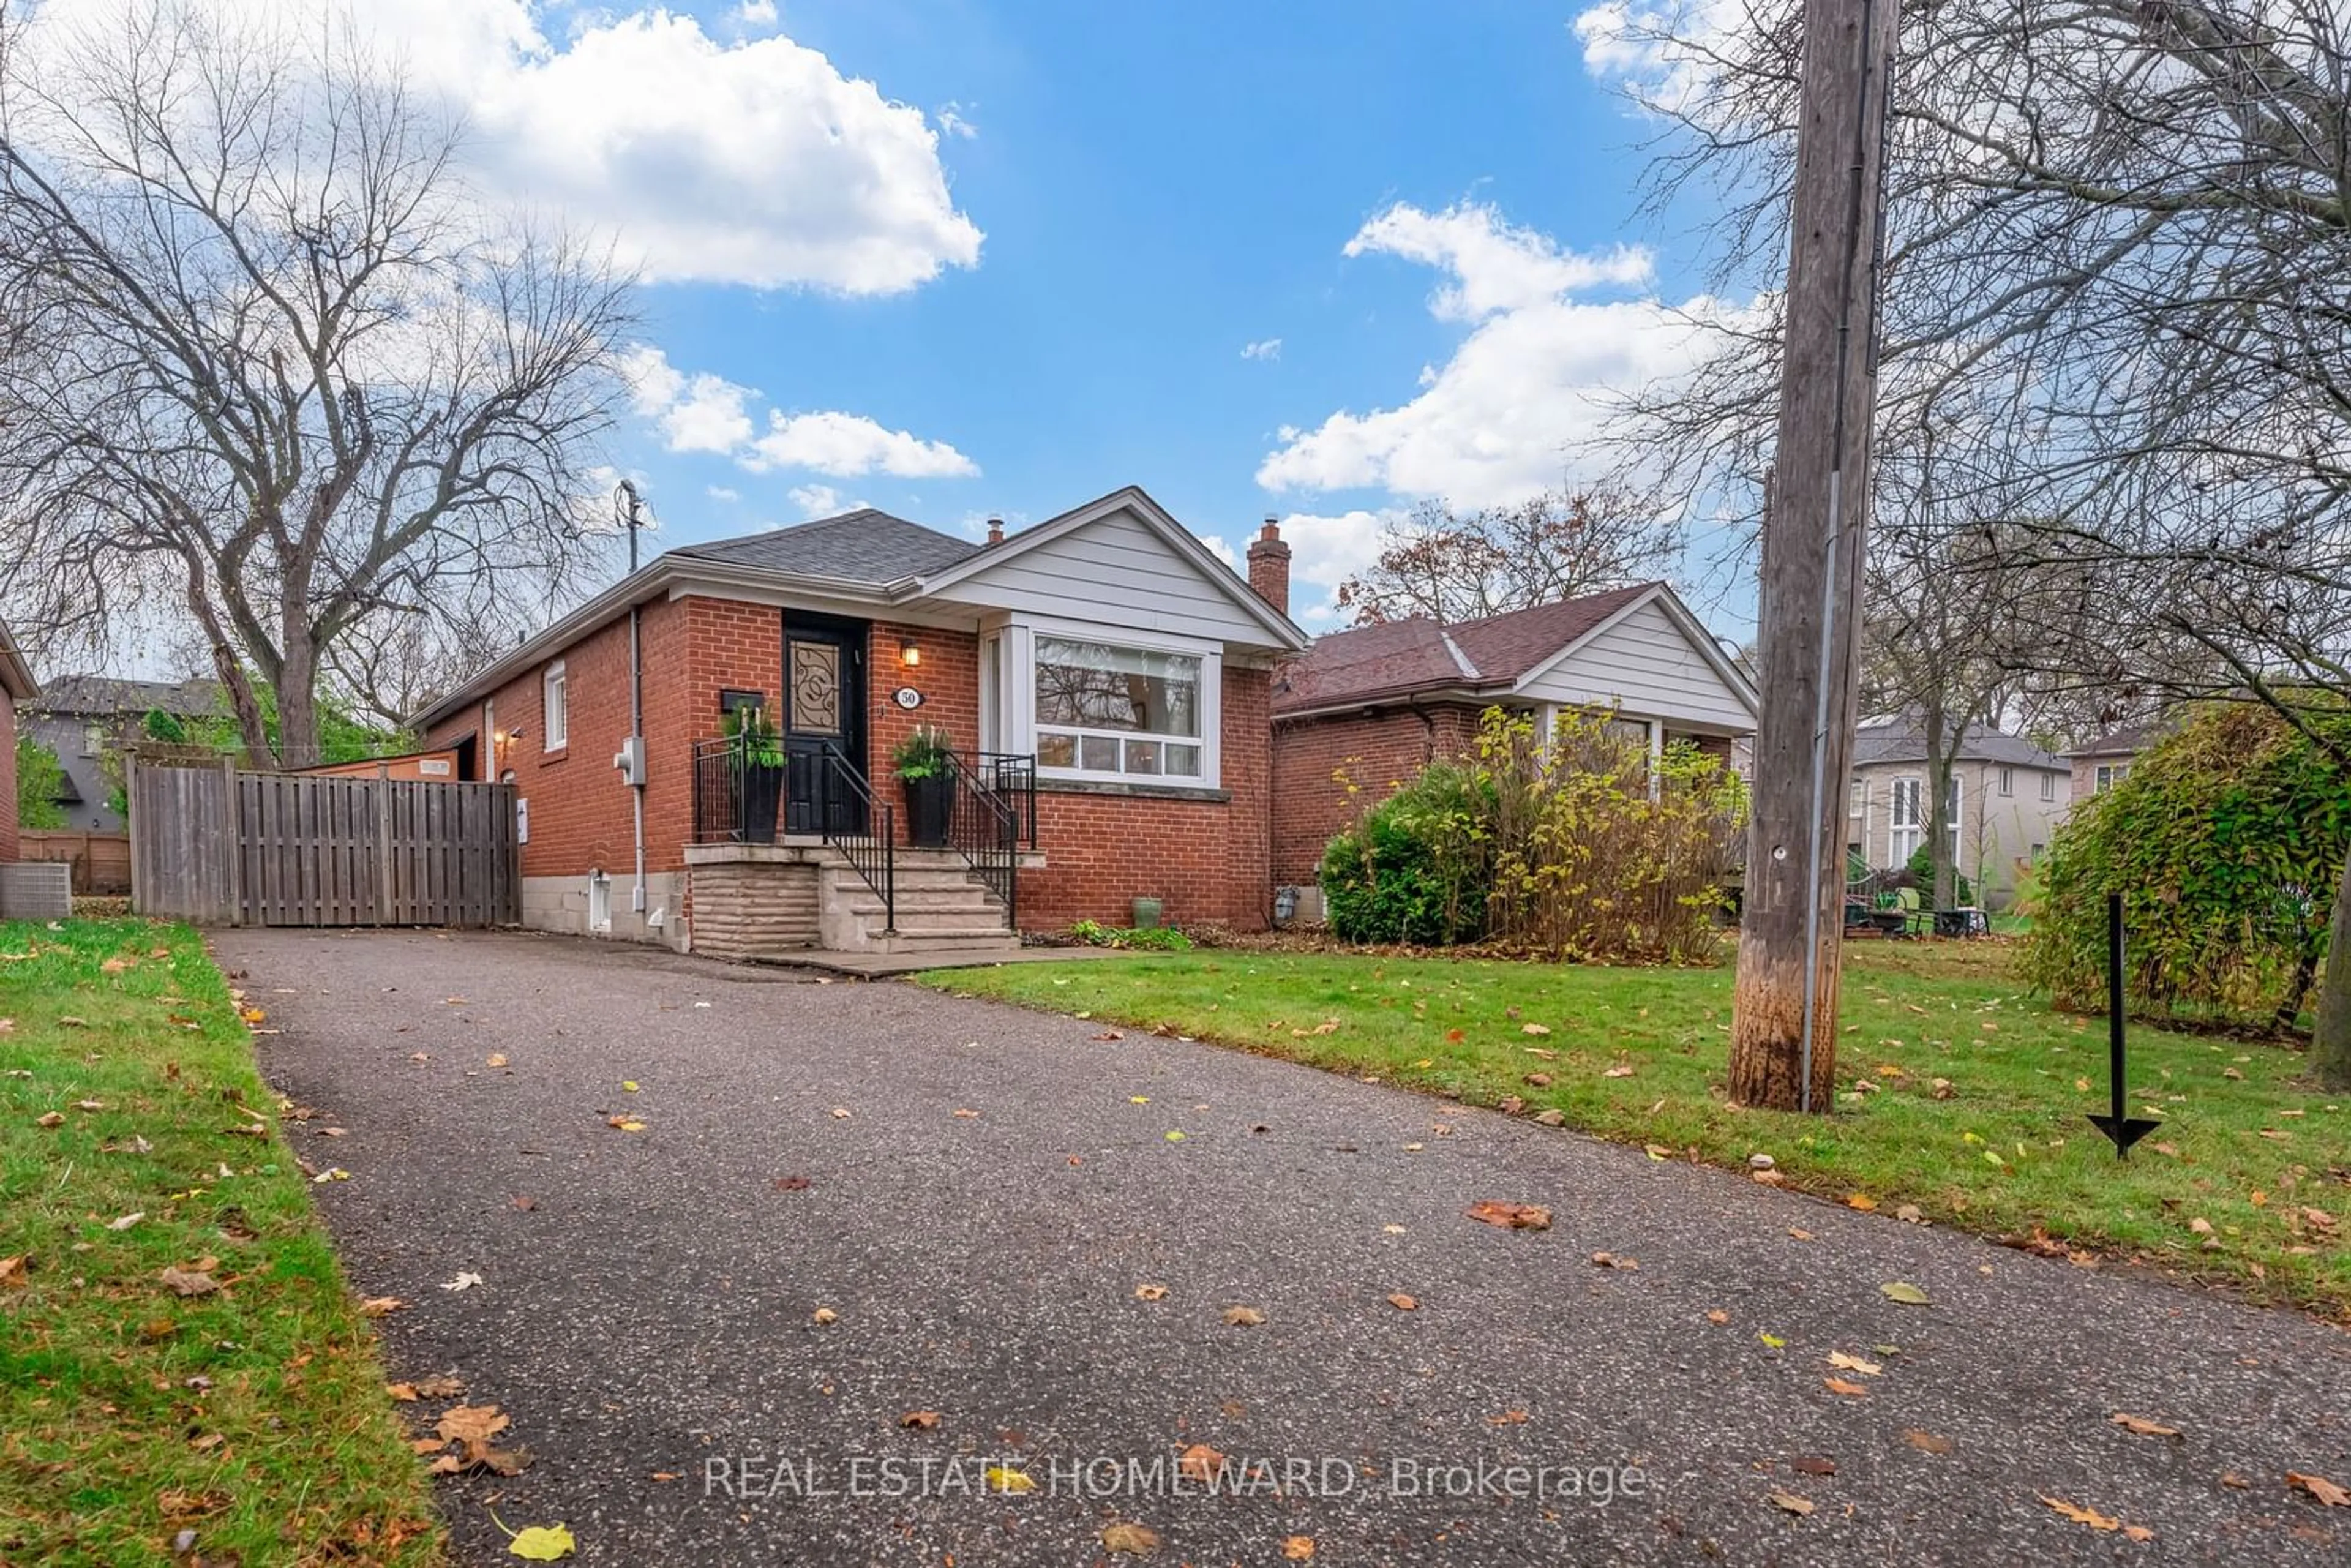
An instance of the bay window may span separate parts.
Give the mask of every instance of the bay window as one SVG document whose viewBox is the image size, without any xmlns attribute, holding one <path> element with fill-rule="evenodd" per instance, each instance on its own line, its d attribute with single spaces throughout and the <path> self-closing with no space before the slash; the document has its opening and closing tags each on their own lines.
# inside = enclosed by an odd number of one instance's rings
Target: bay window
<svg viewBox="0 0 2351 1568">
<path fill-rule="evenodd" d="M 1115 778 L 1166 779 L 1195 783 L 1206 779 L 1202 692 L 1205 660 L 1197 655 L 1138 648 L 1071 636 L 1040 632 L 1033 640 L 1033 747 L 1040 771 Z"/>
</svg>

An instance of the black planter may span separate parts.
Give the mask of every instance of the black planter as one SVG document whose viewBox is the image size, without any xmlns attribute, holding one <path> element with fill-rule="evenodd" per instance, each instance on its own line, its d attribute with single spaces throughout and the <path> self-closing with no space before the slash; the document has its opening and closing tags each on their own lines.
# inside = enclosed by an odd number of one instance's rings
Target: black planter
<svg viewBox="0 0 2351 1568">
<path fill-rule="evenodd" d="M 952 779 L 943 776 L 902 779 L 906 805 L 909 842 L 919 847 L 944 847 L 947 843 L 952 814 L 954 794 Z"/>
<path fill-rule="evenodd" d="M 780 763 L 745 763 L 738 770 L 740 827 L 744 841 L 755 843 L 770 843 L 776 841 L 779 802 L 782 795 L 785 769 Z"/>
</svg>

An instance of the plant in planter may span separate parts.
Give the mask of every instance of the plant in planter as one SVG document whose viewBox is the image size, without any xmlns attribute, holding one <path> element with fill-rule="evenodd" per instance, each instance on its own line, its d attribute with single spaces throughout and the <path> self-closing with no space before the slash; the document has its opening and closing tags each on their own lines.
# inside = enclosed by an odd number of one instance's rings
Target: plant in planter
<svg viewBox="0 0 2351 1568">
<path fill-rule="evenodd" d="M 737 790 L 739 834 L 745 842 L 771 842 L 775 841 L 785 772 L 785 758 L 778 727 L 763 707 L 753 706 L 730 711 L 722 721 L 722 735 L 727 742 Z"/>
<path fill-rule="evenodd" d="M 954 798 L 954 761 L 948 733 L 935 727 L 922 726 L 897 744 L 893 752 L 893 773 L 904 786 L 910 842 L 919 846 L 938 847 L 947 843 Z"/>
</svg>

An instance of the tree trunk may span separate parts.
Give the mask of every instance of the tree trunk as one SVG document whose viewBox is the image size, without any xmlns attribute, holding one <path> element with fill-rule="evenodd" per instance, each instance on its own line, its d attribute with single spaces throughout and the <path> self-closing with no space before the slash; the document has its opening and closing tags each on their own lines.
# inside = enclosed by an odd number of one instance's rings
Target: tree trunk
<svg viewBox="0 0 2351 1568">
<path fill-rule="evenodd" d="M 316 687 L 319 671 L 316 648 L 307 626 L 286 637 L 281 675 L 276 689 L 278 719 L 277 751 L 279 765 L 289 769 L 312 767 L 320 761 Z"/>
<path fill-rule="evenodd" d="M 1928 854 L 1929 873 L 1928 901 L 1934 911 L 1955 906 L 1950 836 L 1949 792 L 1952 764 L 1946 740 L 1948 731 L 1947 716 L 1939 693 L 1930 695 L 1924 706 L 1924 737 L 1927 758 L 1926 847 Z"/>
<path fill-rule="evenodd" d="M 2351 858 L 2346 858 L 2346 870 L 2336 891 L 2332 915 L 2328 954 L 2319 996 L 2313 1052 L 2314 1071 L 2321 1085 L 2330 1091 L 2351 1092 Z"/>
<path fill-rule="evenodd" d="M 1798 156 L 1793 189 L 1776 469 L 1763 528 L 1758 674 L 1761 695 L 1729 1066 L 1729 1099 L 1740 1105 L 1826 1113 L 1834 1103 L 1847 782 L 1855 715 L 1864 538 L 1868 517 L 1876 285 L 1874 255 L 1888 63 L 1895 33 L 1893 0 L 1805 0 Z"/>
</svg>

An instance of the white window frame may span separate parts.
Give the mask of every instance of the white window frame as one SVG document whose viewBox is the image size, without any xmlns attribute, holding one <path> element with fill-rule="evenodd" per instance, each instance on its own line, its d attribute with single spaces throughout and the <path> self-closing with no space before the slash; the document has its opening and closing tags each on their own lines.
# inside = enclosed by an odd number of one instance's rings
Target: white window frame
<svg viewBox="0 0 2351 1568">
<path fill-rule="evenodd" d="M 1855 771 L 1850 776 L 1848 789 L 1848 808 L 1847 814 L 1849 819 L 1865 819 L 1867 800 L 1867 780 L 1865 775 Z"/>
<path fill-rule="evenodd" d="M 542 750 L 546 753 L 564 749 L 568 747 L 569 718 L 568 674 L 565 661 L 559 659 L 549 664 L 542 677 Z"/>
<path fill-rule="evenodd" d="M 481 779 L 487 781 L 496 779 L 503 749 L 496 725 L 496 706 L 494 697 L 485 697 L 482 707 L 479 773 Z"/>
<path fill-rule="evenodd" d="M 2053 802 L 2056 798 L 2056 774 L 2043 770 L 2040 775 L 2040 799 L 2044 802 Z"/>
<path fill-rule="evenodd" d="M 2094 794 L 2104 794 L 2128 777 L 2130 769 L 2129 763 L 2096 765 L 2094 774 Z"/>
<path fill-rule="evenodd" d="M 1998 772 L 1999 792 L 2003 797 L 2012 797 L 2014 793 L 2014 769 L 2012 766 L 2001 766 Z"/>
<path fill-rule="evenodd" d="M 1956 867 L 1961 857 L 1961 836 L 1960 826 L 1963 816 L 1964 788 L 1961 775 L 1953 772 L 1948 776 L 1948 795 L 1947 829 L 1951 863 Z"/>
<path fill-rule="evenodd" d="M 1924 840 L 1924 779 L 1915 776 L 1901 776 L 1892 780 L 1888 844 L 1888 870 L 1897 870 L 1905 866 Z"/>
<path fill-rule="evenodd" d="M 1221 695 L 1224 653 L 1222 643 L 1102 624 L 1022 615 L 1011 618 L 995 635 L 1002 657 L 998 731 L 1008 752 L 1033 755 L 1037 752 L 1036 691 L 1036 646 L 1038 637 L 1061 638 L 1153 653 L 1177 654 L 1199 659 L 1198 737 L 1167 737 L 1176 744 L 1196 744 L 1202 752 L 1200 775 L 1143 774 L 1038 766 L 1038 779 L 1179 789 L 1221 789 Z"/>
</svg>

